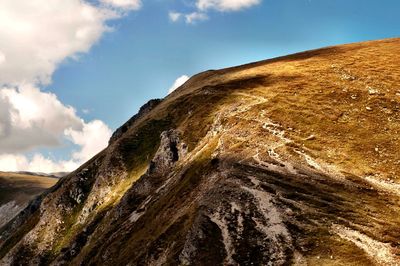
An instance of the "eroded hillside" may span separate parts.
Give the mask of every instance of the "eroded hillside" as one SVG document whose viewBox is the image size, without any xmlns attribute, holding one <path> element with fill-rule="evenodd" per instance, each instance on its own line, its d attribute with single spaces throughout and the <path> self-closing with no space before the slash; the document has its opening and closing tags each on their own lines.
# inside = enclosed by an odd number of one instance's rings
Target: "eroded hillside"
<svg viewBox="0 0 400 266">
<path fill-rule="evenodd" d="M 195 76 L 163 100 L 148 103 L 113 135 L 108 147 L 76 171 L 63 178 L 51 192 L 34 202 L 17 217 L 1 229 L 0 250 L 1 263 L 5 265 L 113 265 L 396 265 L 400 265 L 400 179 L 399 131 L 400 127 L 400 38 L 327 48 L 217 71 L 208 71 Z"/>
</svg>

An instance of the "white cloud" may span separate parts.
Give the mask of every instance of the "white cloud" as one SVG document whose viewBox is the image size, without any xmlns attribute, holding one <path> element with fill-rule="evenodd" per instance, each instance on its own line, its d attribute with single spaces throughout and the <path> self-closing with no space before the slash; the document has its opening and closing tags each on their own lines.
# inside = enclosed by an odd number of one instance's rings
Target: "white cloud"
<svg viewBox="0 0 400 266">
<path fill-rule="evenodd" d="M 178 12 L 170 11 L 168 15 L 169 15 L 169 19 L 173 22 L 176 22 L 181 18 L 182 14 Z"/>
<path fill-rule="evenodd" d="M 79 150 L 73 153 L 71 158 L 67 160 L 55 160 L 51 158 L 47 158 L 38 152 L 34 154 L 31 159 L 22 154 L 8 153 L 0 154 L 0 171 L 20 171 L 22 170 L 27 171 L 48 173 L 68 171 L 74 170 L 88 160 L 94 155 L 106 147 L 112 131 L 101 120 L 95 120 L 88 123 L 83 123 L 83 130 L 73 130 L 70 128 L 65 130 L 65 134 L 76 145 L 80 146 Z"/>
<path fill-rule="evenodd" d="M 197 11 L 185 14 L 186 13 L 182 13 L 171 11 L 168 14 L 170 21 L 175 22 L 179 21 L 182 18 L 184 18 L 184 21 L 188 24 L 194 24 L 198 21 L 203 21 L 208 19 L 208 17 L 205 13 L 201 12 L 197 12 Z"/>
<path fill-rule="evenodd" d="M 189 80 L 189 76 L 185 75 L 181 75 L 183 76 L 178 77 L 170 88 L 169 87 L 168 93 L 171 93 L 172 92 L 182 85 L 188 80 Z"/>
<path fill-rule="evenodd" d="M 203 21 L 208 19 L 207 11 L 211 10 L 215 10 L 221 12 L 231 12 L 238 11 L 260 4 L 262 0 L 196 0 L 195 4 L 196 8 L 193 12 L 189 13 L 169 12 L 169 17 L 171 21 L 176 22 L 182 17 L 185 17 L 185 22 L 189 24 L 193 24 L 198 21 Z"/>
<path fill-rule="evenodd" d="M 84 123 L 82 130 L 76 130 L 69 128 L 65 130 L 65 135 L 69 137 L 74 144 L 81 146 L 81 150 L 77 152 L 73 153 L 72 157 L 74 160 L 82 163 L 88 160 L 95 154 L 107 146 L 108 141 L 112 133 L 106 124 L 99 120 L 94 120 L 88 123 Z"/>
<path fill-rule="evenodd" d="M 197 12 L 193 12 L 185 15 L 185 19 L 186 23 L 191 24 L 193 24 L 198 21 L 203 21 L 208 19 L 208 17 L 205 13 Z"/>
<path fill-rule="evenodd" d="M 111 131 L 106 124 L 99 120 L 91 121 L 87 123 L 77 116 L 75 109 L 60 102 L 54 94 L 47 92 L 42 92 L 37 88 L 30 85 L 23 85 L 17 88 L 4 88 L 0 90 L 0 170 L 22 170 L 48 172 L 55 171 L 70 171 L 86 161 L 98 152 L 107 146 L 107 143 L 111 135 Z M 35 154 L 31 160 L 21 153 L 40 147 L 51 147 L 60 146 L 66 138 L 79 147 L 79 151 L 74 152 L 69 160 L 61 161 L 55 161 L 45 157 L 40 154 Z"/>
<path fill-rule="evenodd" d="M 0 56 L 3 60 L 0 66 L 0 84 L 42 83 L 47 85 L 51 80 L 51 76 L 58 64 L 67 58 L 75 56 L 80 53 L 87 52 L 108 28 L 105 23 L 107 20 L 119 17 L 116 11 L 91 5 L 81 0 L 54 0 L 50 1 L 46 0 L 1 0 L 0 5 Z"/>
<path fill-rule="evenodd" d="M 97 6 L 86 1 L 80 0 L 33 0 L 29 1 L 21 0 L 0 0 L 0 140 L 0 170 L 22 170 L 48 172 L 61 171 L 71 171 L 94 155 L 106 146 L 111 133 L 107 125 L 99 120 L 86 122 L 77 115 L 75 109 L 59 101 L 55 94 L 48 92 L 42 92 L 39 86 L 51 83 L 51 77 L 59 64 L 67 58 L 76 59 L 79 54 L 88 52 L 91 48 L 109 28 L 106 23 L 112 19 L 116 19 L 124 15 L 126 11 L 139 9 L 141 5 L 140 0 L 99 0 Z M 66 143 L 66 139 L 70 141 L 72 147 L 79 147 L 65 160 L 58 160 L 46 157 L 39 153 L 34 149 L 56 147 Z M 28 151 L 35 152 L 32 157 L 25 156 Z"/>
<path fill-rule="evenodd" d="M 27 160 L 27 166 L 22 169 L 27 169 L 27 171 L 35 172 L 50 173 L 69 171 L 70 171 L 74 170 L 80 166 L 83 162 L 76 161 L 72 160 L 66 160 L 56 161 L 49 158 L 47 158 L 40 154 L 36 153 L 31 160 Z"/>
<path fill-rule="evenodd" d="M 5 63 L 6 59 L 5 55 L 1 52 L 0 53 L 0 66 Z"/>
<path fill-rule="evenodd" d="M 44 157 L 41 153 L 36 153 L 30 159 L 23 154 L 7 153 L 0 154 L 0 171 L 20 171 L 22 170 L 27 171 L 48 173 L 68 171 L 72 171 L 91 158 L 95 154 L 105 148 L 111 135 L 111 130 L 101 120 L 95 120 L 88 123 L 83 123 L 83 130 L 74 130 L 70 128 L 65 130 L 65 134 L 72 142 L 80 147 L 80 149 L 72 154 L 72 158 L 65 160 L 56 160 Z"/>
<path fill-rule="evenodd" d="M 196 5 L 198 9 L 204 11 L 209 9 L 213 9 L 219 11 L 238 11 L 242 9 L 248 8 L 252 6 L 260 4 L 260 0 L 197 0 Z"/>
<path fill-rule="evenodd" d="M 121 8 L 127 10 L 136 10 L 140 9 L 142 4 L 140 0 L 101 0 L 101 2 L 107 5 L 112 6 L 117 8 Z"/>
<path fill-rule="evenodd" d="M 0 120 L 0 153 L 17 152 L 22 152 L 29 151 L 38 147 L 48 147 L 60 145 L 61 138 L 66 128 L 73 128 L 76 130 L 83 128 L 83 122 L 76 114 L 75 109 L 70 106 L 63 105 L 57 98 L 55 94 L 42 92 L 37 88 L 31 85 L 22 85 L 17 88 L 4 88 L 0 89 Z"/>
<path fill-rule="evenodd" d="M 6 154 L 1 154 L 0 157 L 0 170 L 3 171 L 17 171 L 21 169 L 27 169 L 28 162 L 26 157 L 22 155 Z"/>
<path fill-rule="evenodd" d="M 57 162 L 38 153 L 36 153 L 30 160 L 25 156 L 21 154 L 0 154 L 0 169 L 3 171 L 26 171 L 48 173 L 61 172 L 66 171 L 70 171 L 77 168 L 80 164 L 72 160 L 62 161 L 57 161 Z"/>
</svg>

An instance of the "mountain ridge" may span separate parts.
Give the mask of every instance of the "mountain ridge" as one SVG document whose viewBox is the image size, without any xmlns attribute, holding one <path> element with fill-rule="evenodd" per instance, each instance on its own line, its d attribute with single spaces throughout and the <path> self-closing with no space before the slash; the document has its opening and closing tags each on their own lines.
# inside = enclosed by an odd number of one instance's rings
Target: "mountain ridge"
<svg viewBox="0 0 400 266">
<path fill-rule="evenodd" d="M 115 133 L 108 147 L 78 169 L 60 180 L 55 187 L 39 198 L 0 231 L 0 263 L 7 265 L 108 265 L 113 263 L 132 265 L 238 265 L 284 265 L 288 264 L 309 265 L 396 265 L 400 263 L 398 239 L 399 209 L 398 170 L 399 154 L 395 152 L 400 140 L 395 136 L 400 128 L 400 79 L 399 66 L 400 38 L 321 49 L 221 70 L 211 70 L 196 75 L 164 99 L 145 106 Z"/>
</svg>

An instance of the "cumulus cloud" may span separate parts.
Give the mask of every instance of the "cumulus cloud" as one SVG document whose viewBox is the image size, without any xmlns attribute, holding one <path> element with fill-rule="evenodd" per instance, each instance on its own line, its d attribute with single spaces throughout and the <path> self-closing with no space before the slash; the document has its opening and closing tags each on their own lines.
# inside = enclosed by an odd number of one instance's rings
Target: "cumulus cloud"
<svg viewBox="0 0 400 266">
<path fill-rule="evenodd" d="M 188 80 L 189 80 L 190 77 L 186 75 L 181 75 L 183 76 L 178 77 L 170 88 L 169 87 L 168 93 L 170 93 L 177 89 L 177 88 L 181 86 Z"/>
<path fill-rule="evenodd" d="M 79 151 L 72 154 L 73 161 L 84 162 L 88 160 L 95 154 L 107 146 L 108 141 L 111 136 L 112 132 L 106 124 L 99 120 L 94 120 L 88 123 L 83 123 L 83 128 L 80 130 L 74 130 L 73 128 L 69 128 L 64 131 L 65 135 L 68 136 L 73 143 L 80 146 L 81 148 Z"/>
<path fill-rule="evenodd" d="M 99 120 L 95 120 L 88 123 L 82 122 L 83 126 L 82 130 L 74 130 L 71 128 L 66 129 L 64 133 L 69 138 L 71 142 L 80 147 L 78 151 L 75 151 L 70 159 L 66 160 L 56 160 L 53 158 L 46 157 L 39 153 L 35 153 L 31 158 L 23 154 L 15 153 L 6 153 L 0 154 L 0 170 L 5 171 L 20 171 L 22 170 L 27 171 L 48 173 L 68 171 L 72 171 L 91 158 L 95 154 L 105 148 L 111 135 L 111 131 L 106 124 Z"/>
<path fill-rule="evenodd" d="M 28 163 L 27 159 L 26 157 L 22 155 L 8 154 L 0 154 L 0 169 L 3 171 L 17 171 L 21 169 L 27 169 Z"/>
<path fill-rule="evenodd" d="M 0 171 L 20 171 L 22 170 L 27 171 L 48 173 L 68 171 L 72 171 L 91 158 L 95 154 L 105 148 L 111 135 L 111 131 L 106 124 L 99 120 L 95 120 L 88 123 L 83 123 L 83 131 L 73 130 L 70 128 L 65 130 L 66 136 L 76 145 L 80 146 L 79 150 L 73 153 L 71 158 L 66 160 L 56 160 L 53 158 L 46 157 L 39 153 L 35 153 L 31 158 L 23 154 L 15 153 L 6 153 L 0 154 Z"/>
<path fill-rule="evenodd" d="M 94 1 L 72 0 L 33 0 L 29 1 L 21 0 L 1 0 L 0 5 L 0 148 L 0 170 L 22 170 L 46 172 L 63 171 L 70 171 L 89 159 L 107 145 L 111 131 L 105 123 L 99 120 L 86 122 L 78 116 L 75 109 L 62 103 L 54 93 L 41 91 L 39 86 L 50 84 L 52 75 L 60 63 L 69 58 L 77 59 L 79 54 L 88 52 L 104 33 L 111 29 L 106 25 L 108 20 L 120 18 L 128 11 L 140 9 L 141 4 L 140 0 L 102 0 Z M 70 158 L 62 161 L 47 157 L 40 153 L 35 151 L 39 148 L 52 148 L 60 146 L 68 142 L 78 150 L 71 153 Z M 31 152 L 34 156 L 26 156 L 27 152 Z"/>
<path fill-rule="evenodd" d="M 28 159 L 27 156 L 20 154 L 0 154 L 0 169 L 3 171 L 26 171 L 48 173 L 53 173 L 58 172 L 69 171 L 77 168 L 80 164 L 72 160 L 59 161 L 55 161 L 49 158 L 44 157 L 42 154 L 37 153 L 30 159 Z"/>
<path fill-rule="evenodd" d="M 105 23 L 106 20 L 119 17 L 115 11 L 109 9 L 97 7 L 80 0 L 54 0 L 50 2 L 46 0 L 32 0 L 28 2 L 24 0 L 1 0 L 0 5 L 0 73 L 0 84 L 42 83 L 47 85 L 51 80 L 51 76 L 58 64 L 67 58 L 83 52 L 87 52 L 92 46 L 108 28 Z"/>
<path fill-rule="evenodd" d="M 0 151 L 5 153 L 12 152 L 22 152 L 29 151 L 35 148 L 47 146 L 48 147 L 60 145 L 60 139 L 66 128 L 73 128 L 76 130 L 83 128 L 83 121 L 77 116 L 74 107 L 64 105 L 58 100 L 55 94 L 42 92 L 37 88 L 31 85 L 22 85 L 17 88 L 4 88 L 0 89 L 0 116 Z"/>
<path fill-rule="evenodd" d="M 23 85 L 16 88 L 4 88 L 0 90 L 0 170 L 5 170 L 9 171 L 22 170 L 46 172 L 57 171 L 70 171 L 86 161 L 98 152 L 107 146 L 107 142 L 111 135 L 111 131 L 107 125 L 98 119 L 87 123 L 82 119 L 78 117 L 74 108 L 63 104 L 59 101 L 55 94 L 48 92 L 42 92 L 37 88 L 31 85 Z M 40 154 L 35 154 L 30 160 L 22 153 L 39 148 L 60 146 L 67 139 L 73 144 L 79 147 L 79 150 L 72 153 L 71 159 L 63 161 L 57 161 L 46 158 Z"/>
</svg>

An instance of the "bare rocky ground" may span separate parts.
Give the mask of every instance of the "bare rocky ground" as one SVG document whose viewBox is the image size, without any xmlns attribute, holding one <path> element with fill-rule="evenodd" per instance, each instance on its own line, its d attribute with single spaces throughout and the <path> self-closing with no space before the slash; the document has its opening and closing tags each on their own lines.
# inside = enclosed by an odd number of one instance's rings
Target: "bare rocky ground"
<svg viewBox="0 0 400 266">
<path fill-rule="evenodd" d="M 165 99 L 147 103 L 139 113 L 116 131 L 108 147 L 76 171 L 65 177 L 47 194 L 38 198 L 14 219 L 0 230 L 0 256 L 2 265 L 400 265 L 400 210 L 398 133 L 400 129 L 400 62 L 400 39 L 378 41 L 327 48 L 223 70 L 205 72 L 195 76 Z"/>
</svg>

